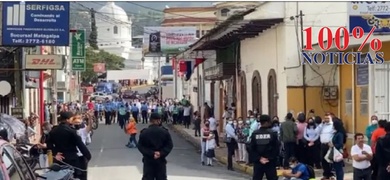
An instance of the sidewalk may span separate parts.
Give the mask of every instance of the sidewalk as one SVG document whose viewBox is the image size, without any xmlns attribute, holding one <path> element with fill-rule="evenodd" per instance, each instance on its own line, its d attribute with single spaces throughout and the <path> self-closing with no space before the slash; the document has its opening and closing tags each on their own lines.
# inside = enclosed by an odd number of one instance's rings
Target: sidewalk
<svg viewBox="0 0 390 180">
<path fill-rule="evenodd" d="M 194 130 L 190 129 L 185 129 L 183 126 L 179 125 L 175 125 L 169 124 L 168 127 L 170 128 L 190 143 L 195 147 L 196 147 L 199 153 L 200 153 L 200 137 L 195 137 L 194 134 Z M 224 143 L 220 143 L 221 147 L 222 148 L 219 148 L 215 149 L 216 158 L 219 162 L 223 164 L 227 164 L 227 151 L 226 146 Z M 253 167 L 243 164 L 239 164 L 233 161 L 233 165 L 234 169 L 238 170 L 247 174 L 252 175 L 253 171 Z M 345 175 L 344 180 L 352 180 L 353 177 L 351 171 L 352 173 L 352 167 L 350 163 L 346 162 L 344 167 Z M 318 170 L 316 169 L 315 171 L 317 179 L 321 179 L 322 175 L 322 170 Z"/>
</svg>

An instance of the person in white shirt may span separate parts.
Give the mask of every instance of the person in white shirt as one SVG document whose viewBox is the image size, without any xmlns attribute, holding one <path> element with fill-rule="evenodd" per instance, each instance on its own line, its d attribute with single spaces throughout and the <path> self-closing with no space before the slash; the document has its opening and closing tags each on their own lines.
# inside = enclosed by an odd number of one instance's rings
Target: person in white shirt
<svg viewBox="0 0 390 180">
<path fill-rule="evenodd" d="M 206 142 L 206 150 L 207 164 L 208 166 L 212 166 L 213 160 L 214 157 L 215 159 L 215 152 L 214 150 L 216 146 L 215 139 L 213 133 L 214 132 L 210 132 L 209 136 Z"/>
<path fill-rule="evenodd" d="M 331 167 L 331 163 L 330 165 L 324 158 L 329 148 L 329 143 L 331 143 L 334 132 L 333 124 L 332 119 L 330 115 L 326 115 L 323 120 L 321 124 L 317 127 L 318 133 L 319 131 L 321 146 L 321 157 L 322 161 L 323 175 L 324 179 L 330 179 L 333 175 Z"/>
<path fill-rule="evenodd" d="M 219 142 L 219 137 L 218 133 L 217 128 L 219 125 L 218 123 L 214 117 L 210 117 L 208 120 L 210 124 L 210 130 L 214 135 L 215 142 L 217 147 L 219 148 L 220 147 Z"/>
<path fill-rule="evenodd" d="M 183 115 L 185 129 L 186 127 L 188 130 L 191 123 L 191 106 L 188 104 L 184 106 L 183 109 Z"/>
<path fill-rule="evenodd" d="M 356 133 L 354 137 L 355 139 L 356 144 L 355 145 L 351 147 L 351 154 L 353 162 L 352 161 L 353 171 L 353 180 L 371 180 L 371 174 L 372 172 L 371 165 L 370 161 L 372 160 L 373 154 L 372 150 L 370 146 L 364 143 L 364 135 L 361 133 Z"/>
<path fill-rule="evenodd" d="M 238 149 L 237 141 L 238 138 L 235 132 L 234 126 L 233 124 L 233 120 L 229 118 L 228 121 L 228 122 L 225 127 L 226 137 L 226 143 L 228 151 L 227 156 L 228 156 L 227 159 L 228 163 L 227 164 L 227 169 L 233 171 L 233 156 L 236 149 Z"/>
<path fill-rule="evenodd" d="M 307 164 L 318 169 L 320 169 L 320 148 L 319 137 L 320 135 L 318 131 L 317 132 L 317 127 L 315 123 L 313 118 L 309 118 L 307 126 L 305 128 L 303 136 L 306 141 L 307 144 L 305 144 L 305 151 L 307 159 Z"/>
<path fill-rule="evenodd" d="M 85 124 L 81 118 L 81 116 L 76 116 L 76 117 L 72 119 L 72 124 L 74 129 L 77 130 L 78 135 L 80 136 L 84 144 L 89 145 L 87 144 L 91 143 L 90 133 L 92 129 L 92 118 L 87 112 L 86 115 L 87 123 Z M 83 156 L 83 155 L 78 148 L 78 152 L 77 155 L 79 156 L 80 166 L 81 169 L 88 169 L 88 163 Z M 79 177 L 77 177 L 81 180 L 87 180 L 87 171 L 80 171 Z"/>
</svg>

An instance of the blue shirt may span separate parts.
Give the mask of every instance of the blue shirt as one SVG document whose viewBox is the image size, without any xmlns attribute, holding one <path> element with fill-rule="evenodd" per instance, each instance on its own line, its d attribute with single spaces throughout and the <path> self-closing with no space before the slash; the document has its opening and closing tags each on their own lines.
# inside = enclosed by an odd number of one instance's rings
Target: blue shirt
<svg viewBox="0 0 390 180">
<path fill-rule="evenodd" d="M 95 110 L 98 111 L 102 111 L 104 108 L 105 107 L 101 104 L 97 103 L 95 105 Z"/>
<path fill-rule="evenodd" d="M 137 106 L 132 106 L 131 111 L 134 112 L 138 112 L 139 110 Z"/>
<path fill-rule="evenodd" d="M 147 111 L 148 110 L 148 106 L 145 104 L 144 103 L 141 107 L 141 111 Z"/>
<path fill-rule="evenodd" d="M 292 174 L 297 174 L 295 173 L 301 172 L 301 176 L 297 178 L 304 180 L 309 180 L 309 172 L 307 168 L 304 164 L 300 163 L 296 166 L 297 167 L 292 168 Z"/>
<path fill-rule="evenodd" d="M 114 109 L 114 104 L 111 102 L 109 102 L 104 105 L 106 111 L 113 111 Z"/>
</svg>

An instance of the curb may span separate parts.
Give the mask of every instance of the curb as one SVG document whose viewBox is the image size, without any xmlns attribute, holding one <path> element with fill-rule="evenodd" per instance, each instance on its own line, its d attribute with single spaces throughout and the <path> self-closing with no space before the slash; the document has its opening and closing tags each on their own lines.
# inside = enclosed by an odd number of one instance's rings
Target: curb
<svg viewBox="0 0 390 180">
<path fill-rule="evenodd" d="M 169 124 L 166 126 L 175 132 L 196 148 L 196 149 L 199 153 L 201 149 L 201 146 L 197 139 L 194 138 L 186 132 L 183 131 L 179 128 L 174 125 L 170 124 Z M 251 175 L 253 175 L 253 167 L 240 165 L 235 162 L 233 162 L 233 168 L 240 171 L 241 172 Z M 216 157 L 217 161 L 225 165 L 227 165 L 227 157 L 219 156 L 221 155 L 216 154 Z"/>
</svg>

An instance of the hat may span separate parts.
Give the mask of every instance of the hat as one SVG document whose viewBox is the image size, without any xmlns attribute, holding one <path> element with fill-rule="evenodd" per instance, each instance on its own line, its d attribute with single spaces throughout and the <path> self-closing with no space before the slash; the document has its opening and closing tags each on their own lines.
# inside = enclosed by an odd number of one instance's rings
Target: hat
<svg viewBox="0 0 390 180">
<path fill-rule="evenodd" d="M 72 116 L 73 118 L 73 113 L 71 112 L 61 112 L 60 115 L 60 120 L 66 120 L 71 118 Z"/>
<path fill-rule="evenodd" d="M 159 113 L 153 112 L 152 114 L 151 112 L 150 119 L 152 120 L 156 120 L 161 119 L 161 117 Z"/>
<path fill-rule="evenodd" d="M 269 115 L 260 115 L 260 119 L 259 117 L 260 122 L 267 122 L 271 121 L 271 119 Z"/>
</svg>

